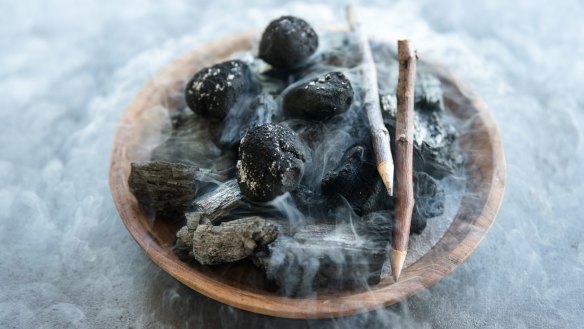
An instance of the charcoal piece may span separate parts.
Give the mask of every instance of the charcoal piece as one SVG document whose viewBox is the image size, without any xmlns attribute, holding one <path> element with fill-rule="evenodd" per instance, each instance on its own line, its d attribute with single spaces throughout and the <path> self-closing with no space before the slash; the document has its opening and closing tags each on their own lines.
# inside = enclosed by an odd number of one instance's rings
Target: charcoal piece
<svg viewBox="0 0 584 329">
<path fill-rule="evenodd" d="M 440 186 L 438 181 L 427 174 L 423 172 L 414 172 L 414 192 L 415 200 L 410 231 L 411 234 L 420 234 L 425 229 L 428 218 L 439 216 L 444 213 L 445 195 L 444 189 Z"/>
<path fill-rule="evenodd" d="M 192 248 L 190 255 L 201 264 L 208 265 L 212 265 L 237 261 L 245 258 L 253 254 L 253 252 L 273 241 L 278 235 L 277 227 L 260 217 L 255 216 L 238 219 L 215 226 L 209 223 L 197 226 L 192 235 Z M 188 239 L 189 228 L 187 226 L 186 230 L 181 229 L 181 239 Z"/>
<path fill-rule="evenodd" d="M 198 191 L 202 189 L 211 182 L 224 179 L 224 177 L 208 170 L 180 163 L 173 163 L 157 161 L 147 161 L 138 163 L 133 162 L 131 165 L 131 170 L 128 182 L 131 191 L 142 206 L 153 213 L 156 218 L 165 219 L 173 219 L 180 218 L 190 206 Z"/>
<path fill-rule="evenodd" d="M 445 120 L 443 111 L 422 111 L 418 110 L 414 112 L 414 159 L 413 163 L 414 167 L 414 171 L 423 171 L 438 179 L 442 178 L 451 174 L 463 163 L 463 155 L 453 146 L 456 139 L 456 131 L 453 125 L 449 123 Z M 395 140 L 395 122 L 396 108 L 395 95 L 389 94 L 381 94 L 381 100 L 382 112 L 384 119 L 384 123 L 390 132 L 391 140 Z"/>
<path fill-rule="evenodd" d="M 216 222 L 220 218 L 236 208 L 244 201 L 238 184 L 236 180 L 232 179 L 217 187 L 216 189 L 205 194 L 193 202 L 192 207 L 194 210 L 186 215 L 189 216 L 190 213 L 197 213 L 201 216 L 204 221 Z M 196 216 L 195 214 L 191 216 Z"/>
<path fill-rule="evenodd" d="M 176 233 L 176 239 L 173 247 L 173 251 L 181 260 L 186 261 L 190 260 L 192 258 L 193 240 L 193 235 L 197 228 L 201 223 L 201 214 L 197 212 L 185 213 L 186 220 L 186 224 Z"/>
<path fill-rule="evenodd" d="M 227 115 L 220 142 L 223 148 L 237 151 L 240 141 L 248 130 L 254 127 L 263 125 L 268 123 L 272 123 L 276 110 L 277 106 L 272 96 L 265 94 L 260 94 L 253 99 L 249 105 L 239 111 L 232 111 Z"/>
<path fill-rule="evenodd" d="M 306 186 L 304 185 L 299 185 L 298 188 L 291 192 L 291 196 L 294 203 L 297 208 L 304 213 L 310 212 L 311 208 L 317 205 L 318 201 L 319 201 L 315 193 Z"/>
<path fill-rule="evenodd" d="M 222 121 L 230 110 L 238 101 L 243 94 L 251 88 L 251 76 L 249 67 L 243 62 L 239 60 L 230 60 L 203 69 L 194 75 L 187 84 L 185 92 L 185 96 L 187 104 L 192 111 L 205 117 L 212 121 L 217 122 Z"/>
<path fill-rule="evenodd" d="M 445 197 L 445 190 L 440 186 L 440 182 L 426 173 L 422 172 L 414 172 L 413 176 L 414 190 L 414 205 L 410 229 L 410 234 L 421 234 L 427 225 L 427 219 L 441 215 L 444 213 Z M 395 198 L 387 198 L 386 196 L 378 201 L 383 206 L 379 206 L 375 209 L 384 209 L 382 210 L 376 210 L 364 217 L 372 216 L 376 214 L 380 214 L 385 218 L 391 218 L 392 223 L 395 215 L 394 210 L 394 206 Z"/>
<path fill-rule="evenodd" d="M 332 72 L 320 75 L 313 79 L 293 86 L 285 93 L 283 100 L 283 111 L 288 115 L 296 117 L 319 120 L 323 120 L 345 112 L 349 109 L 353 101 L 354 93 L 351 83 L 347 77 L 341 72 Z"/>
<path fill-rule="evenodd" d="M 444 189 L 440 185 L 439 181 L 424 172 L 414 172 L 414 194 L 416 198 L 416 210 L 422 217 L 429 218 L 439 216 L 444 213 L 445 193 Z"/>
<path fill-rule="evenodd" d="M 414 171 L 423 171 L 438 179 L 442 178 L 451 174 L 462 164 L 463 160 L 462 154 L 454 147 L 454 142 L 456 138 L 456 129 L 450 124 L 446 123 L 441 112 L 427 112 L 417 111 L 414 117 L 414 160 L 418 159 L 418 161 L 414 161 Z"/>
<path fill-rule="evenodd" d="M 383 192 L 379 183 L 381 182 L 377 173 L 373 157 L 370 150 L 364 145 L 355 145 L 348 149 L 344 154 L 340 162 L 336 168 L 326 174 L 322 181 L 322 194 L 330 196 L 338 194 L 344 197 L 352 207 L 356 213 L 360 215 L 372 210 L 379 194 Z M 383 194 L 387 197 L 387 192 Z"/>
<path fill-rule="evenodd" d="M 242 194 L 251 201 L 260 202 L 270 201 L 279 195 L 296 189 L 304 173 L 305 165 L 309 155 L 299 137 L 290 129 L 284 126 L 275 124 L 267 124 L 250 129 L 242 140 L 239 150 L 239 160 L 237 164 L 237 178 Z"/>
<path fill-rule="evenodd" d="M 211 122 L 199 115 L 187 109 L 178 112 L 171 117 L 172 128 L 169 137 L 151 151 L 151 159 L 156 161 L 177 162 L 193 165 L 205 168 L 214 168 L 217 170 L 224 170 L 232 166 L 235 161 L 229 154 L 222 155 L 221 149 L 216 146 L 214 141 L 218 139 L 217 134 L 221 131 L 219 124 Z"/>
<path fill-rule="evenodd" d="M 418 72 L 416 77 L 415 86 L 415 105 L 417 110 L 434 111 L 443 111 L 444 109 L 443 93 L 440 80 L 433 74 L 422 72 Z"/>
<path fill-rule="evenodd" d="M 392 228 L 390 220 L 379 217 L 379 218 L 370 217 L 364 221 L 351 224 L 332 225 L 328 224 L 308 225 L 301 229 L 292 236 L 281 235 L 266 248 L 255 254 L 253 258 L 255 264 L 265 271 L 268 278 L 276 283 L 284 295 L 291 296 L 302 296 L 312 293 L 319 288 L 341 289 L 366 286 L 380 282 L 383 266 L 388 257 Z"/>
<path fill-rule="evenodd" d="M 291 69 L 303 65 L 317 49 L 318 45 L 318 36 L 311 26 L 305 21 L 299 18 L 291 16 L 283 16 L 271 22 L 264 31 L 262 35 L 259 47 L 259 57 L 276 68 L 285 69 Z"/>
</svg>

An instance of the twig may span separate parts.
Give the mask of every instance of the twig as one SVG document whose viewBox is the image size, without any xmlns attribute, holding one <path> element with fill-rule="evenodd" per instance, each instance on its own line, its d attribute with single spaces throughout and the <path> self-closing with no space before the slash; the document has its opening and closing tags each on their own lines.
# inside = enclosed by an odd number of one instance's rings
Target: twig
<svg viewBox="0 0 584 329">
<path fill-rule="evenodd" d="M 383 122 L 381 111 L 377 80 L 377 75 L 375 65 L 368 40 L 362 29 L 360 24 L 356 19 L 355 15 L 351 6 L 346 6 L 346 12 L 347 20 L 351 30 L 358 38 L 362 56 L 362 70 L 364 90 L 363 97 L 363 105 L 369 125 L 373 149 L 376 159 L 377 169 L 382 180 L 389 194 L 393 195 L 393 185 L 394 167 L 390 145 L 390 136 L 388 131 Z"/>
<path fill-rule="evenodd" d="M 401 273 L 407 252 L 412 214 L 414 203 L 413 180 L 413 156 L 414 90 L 416 70 L 416 61 L 417 57 L 412 43 L 408 40 L 398 40 L 399 75 L 397 89 L 396 141 L 397 177 L 396 221 L 394 229 L 391 258 L 392 272 L 395 281 L 397 281 Z"/>
</svg>

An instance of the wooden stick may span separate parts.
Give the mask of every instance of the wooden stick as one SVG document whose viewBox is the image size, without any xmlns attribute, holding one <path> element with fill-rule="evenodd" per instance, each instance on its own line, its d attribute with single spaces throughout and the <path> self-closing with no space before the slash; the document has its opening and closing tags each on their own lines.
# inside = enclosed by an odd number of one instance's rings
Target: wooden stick
<svg viewBox="0 0 584 329">
<path fill-rule="evenodd" d="M 413 156 L 414 90 L 416 71 L 416 61 L 417 57 L 412 43 L 408 40 L 398 40 L 399 75 L 397 89 L 396 139 L 397 177 L 396 221 L 394 229 L 391 258 L 391 262 L 393 278 L 397 282 L 404 264 L 407 252 L 412 214 L 414 203 L 413 180 Z"/>
<path fill-rule="evenodd" d="M 373 148 L 376 159 L 377 169 L 382 180 L 389 194 L 393 196 L 393 185 L 394 167 L 390 145 L 390 136 L 388 131 L 384 124 L 381 112 L 376 69 L 368 40 L 364 32 L 362 31 L 361 24 L 356 20 L 354 12 L 351 6 L 347 6 L 346 9 L 347 20 L 351 30 L 359 39 L 359 44 L 362 54 L 362 70 L 364 90 L 363 97 L 363 105 L 369 125 Z"/>
</svg>

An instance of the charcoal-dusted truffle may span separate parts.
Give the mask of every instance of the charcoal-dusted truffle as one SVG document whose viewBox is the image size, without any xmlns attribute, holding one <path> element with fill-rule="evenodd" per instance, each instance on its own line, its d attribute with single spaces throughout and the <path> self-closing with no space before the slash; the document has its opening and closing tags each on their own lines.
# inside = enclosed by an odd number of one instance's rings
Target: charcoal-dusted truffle
<svg viewBox="0 0 584 329">
<path fill-rule="evenodd" d="M 314 54 L 318 46 L 318 36 L 311 26 L 305 21 L 299 18 L 291 16 L 283 16 L 271 22 L 267 27 L 262 35 L 259 47 L 259 57 L 276 68 L 285 69 L 295 68 L 307 62 L 311 55 Z"/>
<path fill-rule="evenodd" d="M 335 115 L 346 112 L 350 107 L 352 103 L 354 95 L 354 91 L 348 78 L 341 72 L 329 72 L 331 73 L 322 74 L 311 80 L 294 86 L 285 93 L 283 101 L 283 111 L 288 115 L 312 119 L 326 119 Z"/>
<path fill-rule="evenodd" d="M 203 69 L 194 75 L 191 80 L 187 83 L 185 94 L 186 102 L 190 109 L 212 121 L 218 122 L 224 119 L 231 108 L 236 104 L 240 97 L 250 88 L 251 83 L 249 66 L 240 60 L 230 60 Z"/>
<path fill-rule="evenodd" d="M 269 201 L 286 192 L 296 189 L 304 173 L 304 168 L 307 156 L 304 145 L 295 132 L 285 126 L 274 124 L 267 124 L 250 129 L 242 139 L 239 150 L 239 160 L 237 164 L 237 177 L 241 191 L 245 197 L 252 201 L 261 202 Z"/>
</svg>

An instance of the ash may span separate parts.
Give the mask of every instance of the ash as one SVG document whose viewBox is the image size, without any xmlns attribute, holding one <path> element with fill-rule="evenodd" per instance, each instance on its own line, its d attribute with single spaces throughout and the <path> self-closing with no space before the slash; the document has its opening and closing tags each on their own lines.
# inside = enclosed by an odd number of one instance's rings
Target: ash
<svg viewBox="0 0 584 329">
<path fill-rule="evenodd" d="M 582 216 L 584 115 L 582 89 L 584 73 L 580 54 L 584 53 L 584 36 L 580 31 L 584 9 L 579 1 L 534 1 L 519 3 L 498 0 L 480 4 L 448 0 L 437 5 L 434 1 L 361 4 L 357 9 L 369 32 L 381 38 L 405 36 L 416 41 L 421 56 L 442 62 L 467 82 L 484 98 L 498 121 L 507 158 L 508 176 L 505 202 L 494 226 L 475 253 L 457 270 L 434 287 L 392 307 L 353 317 L 323 321 L 293 321 L 254 315 L 211 301 L 183 286 L 151 263 L 125 230 L 114 207 L 107 184 L 109 153 L 117 120 L 144 83 L 177 56 L 218 37 L 243 29 L 264 27 L 272 18 L 289 13 L 304 18 L 315 26 L 338 24 L 344 3 L 280 3 L 273 0 L 257 4 L 226 2 L 134 2 L 92 1 L 79 4 L 72 1 L 23 1 L 0 4 L 0 20 L 4 23 L 0 33 L 0 142 L 0 328 L 236 328 L 244 326 L 263 328 L 368 328 L 391 327 L 424 328 L 574 328 L 582 326 L 584 255 Z"/>
</svg>

